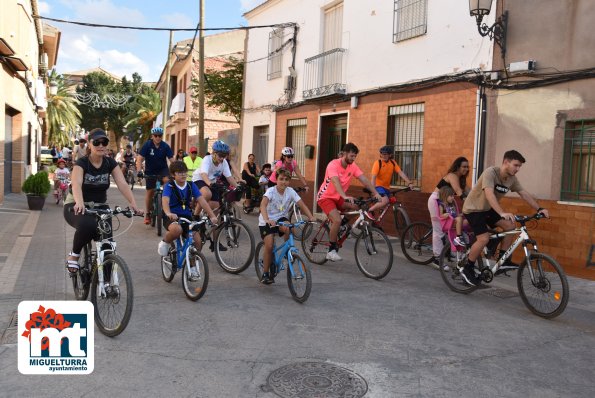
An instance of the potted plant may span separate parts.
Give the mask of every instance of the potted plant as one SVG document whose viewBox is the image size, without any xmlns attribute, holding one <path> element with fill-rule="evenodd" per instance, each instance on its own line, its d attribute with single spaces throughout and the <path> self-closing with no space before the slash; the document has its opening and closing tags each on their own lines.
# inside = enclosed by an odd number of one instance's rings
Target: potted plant
<svg viewBox="0 0 595 398">
<path fill-rule="evenodd" d="M 44 171 L 41 171 L 37 173 L 30 175 L 24 182 L 22 186 L 22 191 L 27 194 L 28 205 L 30 210 L 42 210 L 45 202 L 45 198 L 51 189 L 51 184 L 48 177 L 48 173 Z"/>
</svg>

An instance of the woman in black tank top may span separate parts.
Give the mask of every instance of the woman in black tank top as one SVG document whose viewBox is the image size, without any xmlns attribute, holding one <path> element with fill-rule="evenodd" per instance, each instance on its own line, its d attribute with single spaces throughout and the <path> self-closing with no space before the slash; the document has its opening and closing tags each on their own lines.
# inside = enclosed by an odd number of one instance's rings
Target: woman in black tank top
<svg viewBox="0 0 595 398">
<path fill-rule="evenodd" d="M 255 162 L 255 154 L 248 154 L 248 161 L 244 163 L 242 174 L 242 179 L 245 180 L 248 186 L 255 189 L 259 189 L 258 178 L 259 170 L 258 166 Z M 250 207 L 251 201 L 251 189 L 246 190 L 245 205 Z"/>
</svg>

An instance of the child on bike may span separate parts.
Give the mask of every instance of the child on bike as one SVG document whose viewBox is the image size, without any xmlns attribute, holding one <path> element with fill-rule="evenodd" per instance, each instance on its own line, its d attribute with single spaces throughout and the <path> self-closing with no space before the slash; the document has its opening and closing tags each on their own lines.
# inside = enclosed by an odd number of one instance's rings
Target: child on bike
<svg viewBox="0 0 595 398">
<path fill-rule="evenodd" d="M 186 164 L 182 161 L 175 161 L 170 164 L 169 171 L 173 179 L 164 185 L 162 197 L 163 221 L 164 226 L 167 231 L 163 239 L 158 246 L 158 253 L 162 256 L 167 256 L 171 243 L 183 233 L 182 227 L 176 221 L 180 217 L 192 219 L 194 205 L 193 201 L 198 201 L 203 209 L 204 208 L 213 224 L 217 224 L 217 218 L 213 211 L 196 186 L 192 181 L 187 181 L 188 175 L 188 170 Z M 201 249 L 201 243 L 200 234 L 194 234 L 193 238 L 195 247 Z"/>
<path fill-rule="evenodd" d="M 289 228 L 278 226 L 277 223 L 283 221 L 289 222 L 289 212 L 294 202 L 298 205 L 303 214 L 307 216 L 309 220 L 313 219 L 313 215 L 294 189 L 288 186 L 291 180 L 291 172 L 284 169 L 276 170 L 277 185 L 273 187 L 268 188 L 264 195 L 260 205 L 259 226 L 261 236 L 264 242 L 263 263 L 263 274 L 260 282 L 266 284 L 274 283 L 274 279 L 270 275 L 269 271 L 273 256 L 274 233 L 277 233 L 286 240 L 289 239 Z"/>
<path fill-rule="evenodd" d="M 262 166 L 261 175 L 259 180 L 259 184 L 262 188 L 266 190 L 266 189 L 271 187 L 275 185 L 270 180 L 270 179 L 272 172 L 272 168 L 271 164 L 267 163 Z"/>
<path fill-rule="evenodd" d="M 66 161 L 63 159 L 59 159 L 57 163 L 57 167 L 55 171 L 54 178 L 54 195 L 57 196 L 59 192 L 60 184 L 60 180 L 67 181 L 70 177 L 70 172 L 68 168 L 66 168 Z"/>
<path fill-rule="evenodd" d="M 440 221 L 443 231 L 446 232 L 452 230 L 453 224 L 455 224 L 456 236 L 453 240 L 453 243 L 458 246 L 465 246 L 465 242 L 462 233 L 463 226 L 467 227 L 468 223 L 463 218 L 459 210 L 454 198 L 455 193 L 452 187 L 445 185 L 439 189 L 439 197 L 437 201 Z"/>
</svg>

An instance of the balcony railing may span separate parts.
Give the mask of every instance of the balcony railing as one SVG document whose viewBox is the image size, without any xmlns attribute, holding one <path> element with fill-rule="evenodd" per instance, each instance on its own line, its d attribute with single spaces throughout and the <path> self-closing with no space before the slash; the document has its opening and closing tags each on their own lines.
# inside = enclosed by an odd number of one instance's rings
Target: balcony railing
<svg viewBox="0 0 595 398">
<path fill-rule="evenodd" d="M 346 86 L 343 82 L 342 70 L 343 68 L 343 54 L 347 50 L 342 48 L 336 48 L 306 59 L 305 63 L 303 99 L 318 97 L 333 94 L 345 94 Z"/>
</svg>

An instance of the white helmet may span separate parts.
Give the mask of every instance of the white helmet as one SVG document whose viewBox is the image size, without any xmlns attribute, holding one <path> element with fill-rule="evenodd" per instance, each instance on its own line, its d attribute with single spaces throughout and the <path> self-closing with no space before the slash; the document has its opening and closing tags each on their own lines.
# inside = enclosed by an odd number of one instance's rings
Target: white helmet
<svg viewBox="0 0 595 398">
<path fill-rule="evenodd" d="M 281 150 L 281 154 L 285 156 L 292 155 L 294 155 L 294 150 L 290 147 L 285 147 Z"/>
</svg>

